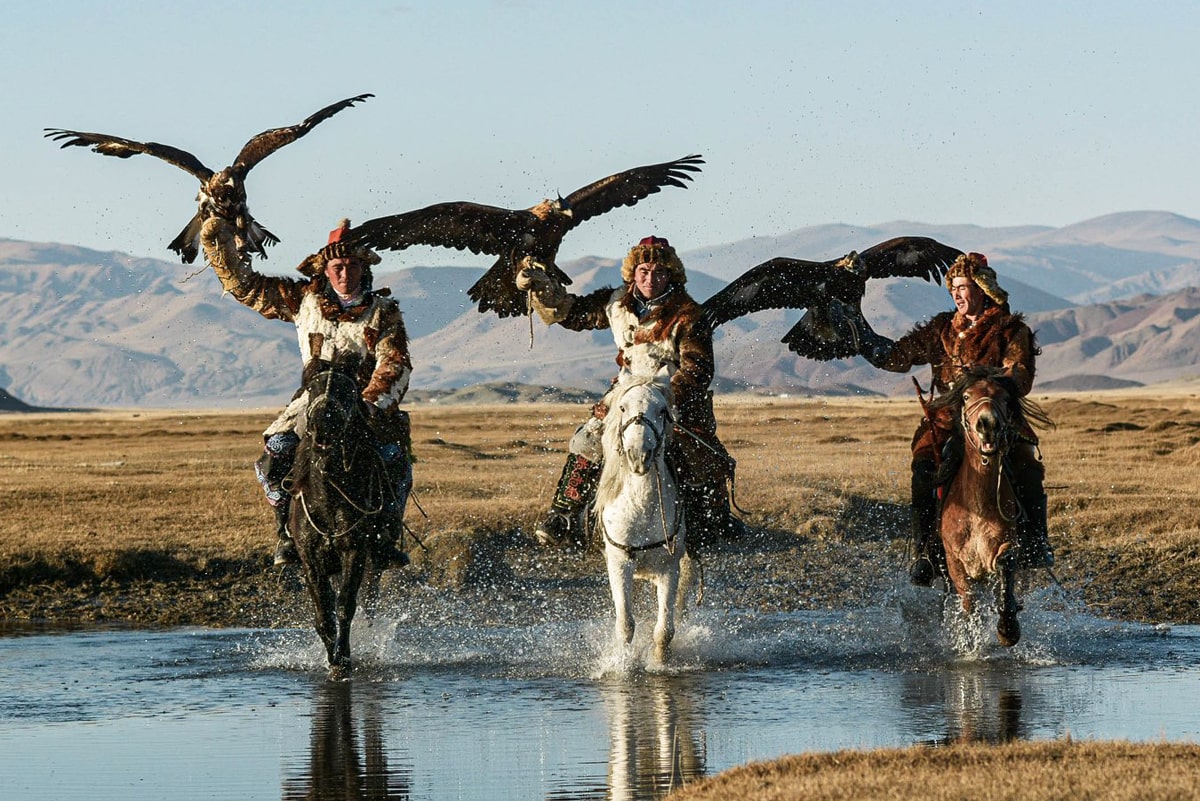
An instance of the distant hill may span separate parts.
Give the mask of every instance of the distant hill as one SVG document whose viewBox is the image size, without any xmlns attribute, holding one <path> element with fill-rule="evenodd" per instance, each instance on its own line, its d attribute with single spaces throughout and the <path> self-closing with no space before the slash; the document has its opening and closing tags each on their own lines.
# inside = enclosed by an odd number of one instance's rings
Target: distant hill
<svg viewBox="0 0 1200 801">
<path fill-rule="evenodd" d="M 34 406 L 262 407 L 282 405 L 295 389 L 300 370 L 293 326 L 264 319 L 224 296 L 212 272 L 161 261 L 58 244 L 0 240 L 0 386 Z M 1015 306 L 1027 313 L 1046 350 L 1039 365 L 1039 386 L 1094 386 L 1099 379 L 1147 383 L 1185 379 L 1200 373 L 1200 301 L 1192 287 L 1200 276 L 1200 222 L 1165 212 L 1127 212 L 1057 228 L 1030 226 L 1000 228 L 896 222 L 870 226 L 825 225 L 683 253 L 692 296 L 703 300 L 750 267 L 776 255 L 829 259 L 900 234 L 928 235 L 958 247 L 987 252 Z M 506 397 L 497 387 L 572 387 L 586 393 L 602 392 L 615 369 L 610 332 L 570 332 L 536 323 L 525 320 L 479 315 L 465 293 L 490 260 L 481 258 L 480 268 L 416 266 L 378 275 L 375 284 L 390 286 L 404 311 L 415 364 L 412 391 L 461 395 L 462 388 L 489 384 L 478 396 L 493 399 Z M 908 378 L 879 372 L 858 359 L 816 363 L 795 358 L 778 341 L 799 315 L 796 311 L 766 311 L 729 323 L 717 333 L 718 389 L 859 394 L 911 392 Z M 878 331 L 896 337 L 918 320 L 951 306 L 945 288 L 916 280 L 873 281 L 863 306 Z M 620 282 L 617 259 L 586 258 L 562 265 L 575 281 L 572 291 L 580 292 Z M 399 263 L 402 255 L 385 254 L 385 265 Z"/>
</svg>

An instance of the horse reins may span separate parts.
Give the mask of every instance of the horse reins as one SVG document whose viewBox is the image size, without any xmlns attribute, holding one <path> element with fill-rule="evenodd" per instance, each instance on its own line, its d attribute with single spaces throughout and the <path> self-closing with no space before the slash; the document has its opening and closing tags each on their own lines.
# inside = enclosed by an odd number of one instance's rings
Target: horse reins
<svg viewBox="0 0 1200 801">
<path fill-rule="evenodd" d="M 998 514 L 1005 523 L 1011 523 L 1021 518 L 1024 512 L 1019 499 L 1014 495 L 1017 506 L 1017 514 L 1011 517 L 1004 512 L 1004 505 L 1001 501 L 1002 484 L 1005 479 L 1005 469 L 1006 457 L 1012 445 L 1012 437 L 1014 429 L 1007 413 L 1002 415 L 993 410 L 997 420 L 997 427 L 1001 435 L 996 436 L 997 448 L 995 454 L 999 459 L 996 482 L 995 497 Z M 980 456 L 982 465 L 986 467 L 991 463 L 991 456 L 983 452 L 982 442 L 974 426 L 968 424 L 970 414 L 980 407 L 993 401 L 992 397 L 983 397 L 969 404 L 964 404 L 960 416 L 960 425 L 964 433 L 964 437 Z"/>
<path fill-rule="evenodd" d="M 602 518 L 597 518 L 602 534 L 607 542 L 625 552 L 627 556 L 632 557 L 634 553 L 665 547 L 669 554 L 674 555 L 674 544 L 678 535 L 682 514 L 678 513 L 674 516 L 674 524 L 669 528 L 665 514 L 665 504 L 663 498 L 662 473 L 655 465 L 656 490 L 658 494 L 660 519 L 664 536 L 664 541 L 637 546 L 633 546 L 616 542 L 609 535 L 603 524 Z M 622 421 L 617 433 L 617 452 L 623 457 L 626 452 L 622 436 L 628 428 L 636 424 L 643 425 L 655 435 L 655 445 L 651 452 L 652 457 L 657 460 L 665 444 L 665 426 L 659 430 L 643 412 L 639 412 L 629 419 Z"/>
</svg>

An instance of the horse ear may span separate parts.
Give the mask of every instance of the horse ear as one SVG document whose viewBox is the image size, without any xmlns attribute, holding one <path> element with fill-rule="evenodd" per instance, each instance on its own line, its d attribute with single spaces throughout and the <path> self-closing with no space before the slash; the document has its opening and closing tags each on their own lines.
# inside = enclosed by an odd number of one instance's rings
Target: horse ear
<svg viewBox="0 0 1200 801">
<path fill-rule="evenodd" d="M 663 362 L 655 373 L 654 380 L 659 383 L 669 383 L 673 375 L 676 371 L 674 365 L 668 362 Z"/>
</svg>

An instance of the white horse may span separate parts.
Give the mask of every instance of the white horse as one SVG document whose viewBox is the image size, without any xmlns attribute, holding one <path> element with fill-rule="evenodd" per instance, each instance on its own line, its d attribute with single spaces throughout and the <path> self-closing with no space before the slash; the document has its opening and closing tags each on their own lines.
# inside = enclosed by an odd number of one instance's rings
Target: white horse
<svg viewBox="0 0 1200 801">
<path fill-rule="evenodd" d="M 611 393 L 602 436 L 603 464 L 594 509 L 604 540 L 607 566 L 616 617 L 616 635 L 628 644 L 633 638 L 635 628 L 631 596 L 634 577 L 651 580 L 657 587 L 658 615 L 654 631 L 655 659 L 665 662 L 675 630 L 675 614 L 683 612 L 686 593 L 691 581 L 691 558 L 686 558 L 686 529 L 678 482 L 664 459 L 674 426 L 673 403 L 668 374 L 664 369 L 654 376 L 626 376 Z"/>
</svg>

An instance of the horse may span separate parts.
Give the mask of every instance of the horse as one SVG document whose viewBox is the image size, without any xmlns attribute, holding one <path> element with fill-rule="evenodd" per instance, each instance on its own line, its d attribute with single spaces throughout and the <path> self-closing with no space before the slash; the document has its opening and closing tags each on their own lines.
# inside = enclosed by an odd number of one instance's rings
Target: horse
<svg viewBox="0 0 1200 801">
<path fill-rule="evenodd" d="M 651 580 L 657 587 L 658 613 L 653 635 L 655 658 L 661 663 L 667 660 L 675 629 L 675 617 L 684 611 L 686 592 L 691 582 L 692 563 L 686 552 L 687 528 L 677 479 L 665 460 L 674 425 L 673 401 L 668 373 L 664 370 L 653 376 L 626 375 L 614 388 L 602 433 L 603 463 L 594 505 L 594 514 L 603 537 L 608 576 L 616 617 L 616 636 L 626 644 L 632 643 L 635 627 L 631 597 L 634 578 Z"/>
<path fill-rule="evenodd" d="M 949 586 L 960 596 L 963 613 L 970 614 L 973 607 L 972 584 L 992 575 L 999 578 L 997 635 L 1002 646 L 1011 647 L 1020 640 L 1019 607 L 1015 594 L 1017 522 L 1022 511 L 1009 474 L 1009 453 L 1019 442 L 1020 433 L 1028 429 L 1029 422 L 1049 423 L 1045 413 L 1031 401 L 1020 397 L 1013 382 L 999 368 L 975 367 L 968 370 L 952 389 L 929 404 L 931 412 L 946 407 L 959 409 L 956 429 L 962 443 L 962 459 L 942 498 L 939 531 L 945 554 Z"/>
<path fill-rule="evenodd" d="M 352 668 L 349 637 L 360 588 L 368 571 L 372 543 L 378 535 L 376 527 L 386 525 L 382 513 L 391 491 L 375 438 L 368 426 L 355 376 L 358 366 L 357 359 L 333 362 L 313 358 L 305 365 L 303 387 L 307 397 L 294 464 L 286 484 L 293 497 L 288 524 L 299 554 L 303 578 L 314 608 L 316 630 L 324 645 L 331 679 L 347 678 Z M 372 583 L 378 579 L 377 572 L 371 568 Z"/>
</svg>

